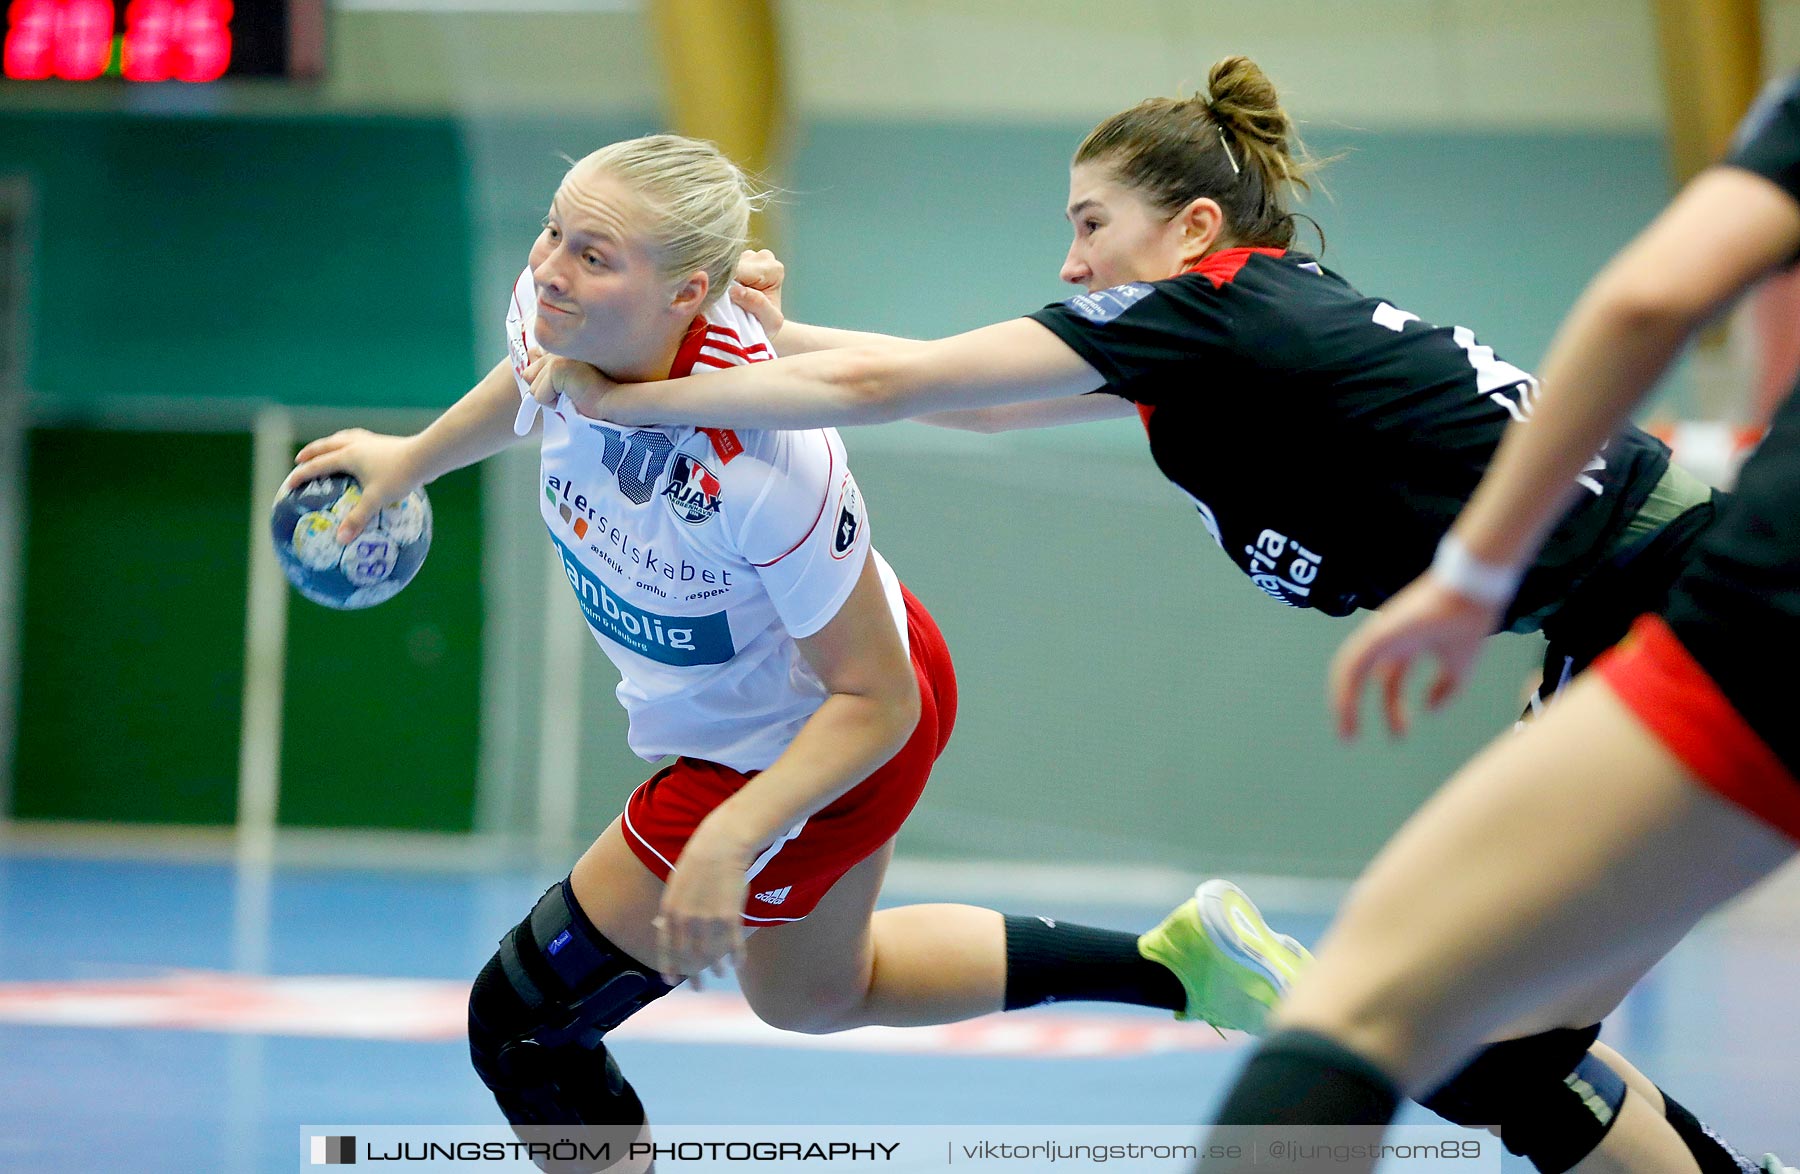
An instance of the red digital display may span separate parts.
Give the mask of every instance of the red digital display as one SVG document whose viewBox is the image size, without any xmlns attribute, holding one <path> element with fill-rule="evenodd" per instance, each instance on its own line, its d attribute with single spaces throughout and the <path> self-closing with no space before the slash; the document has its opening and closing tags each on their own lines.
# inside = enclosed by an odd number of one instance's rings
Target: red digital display
<svg viewBox="0 0 1800 1174">
<path fill-rule="evenodd" d="M 85 80 L 102 75 L 110 59 L 115 15 L 111 0 L 13 0 L 9 9 L 9 29 L 3 52 L 3 68 L 6 77 L 35 80 L 54 77 L 70 80 Z"/>
<path fill-rule="evenodd" d="M 273 76 L 317 72 L 317 33 L 322 31 L 322 4 L 315 0 L 11 0 L 0 0 L 5 5 L 4 44 L 0 75 L 19 81 L 87 81 L 108 76 L 134 82 L 208 82 L 230 74 Z M 301 27 L 291 27 L 297 16 Z"/>
<path fill-rule="evenodd" d="M 230 61 L 232 45 L 230 27 L 232 4 L 227 0 L 132 0 L 126 10 L 126 31 L 122 44 L 122 73 L 126 79 L 138 81 L 176 80 L 188 82 L 209 81 L 223 75 Z"/>
</svg>

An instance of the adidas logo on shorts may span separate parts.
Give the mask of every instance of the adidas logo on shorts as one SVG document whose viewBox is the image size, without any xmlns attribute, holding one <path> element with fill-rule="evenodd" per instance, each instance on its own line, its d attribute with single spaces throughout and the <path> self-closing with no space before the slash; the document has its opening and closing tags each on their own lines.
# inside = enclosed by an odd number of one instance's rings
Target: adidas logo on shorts
<svg viewBox="0 0 1800 1174">
<path fill-rule="evenodd" d="M 789 885 L 778 889 L 755 894 L 755 899 L 766 904 L 777 905 L 783 903 L 790 893 L 793 886 Z"/>
</svg>

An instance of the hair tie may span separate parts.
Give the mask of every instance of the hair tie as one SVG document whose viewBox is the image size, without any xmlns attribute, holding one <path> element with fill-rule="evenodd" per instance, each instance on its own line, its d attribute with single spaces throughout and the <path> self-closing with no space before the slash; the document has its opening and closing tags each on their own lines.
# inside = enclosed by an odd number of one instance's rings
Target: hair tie
<svg viewBox="0 0 1800 1174">
<path fill-rule="evenodd" d="M 1233 169 L 1234 176 L 1241 175 L 1241 169 L 1230 147 L 1223 127 L 1216 125 L 1216 129 L 1222 146 Z"/>
</svg>

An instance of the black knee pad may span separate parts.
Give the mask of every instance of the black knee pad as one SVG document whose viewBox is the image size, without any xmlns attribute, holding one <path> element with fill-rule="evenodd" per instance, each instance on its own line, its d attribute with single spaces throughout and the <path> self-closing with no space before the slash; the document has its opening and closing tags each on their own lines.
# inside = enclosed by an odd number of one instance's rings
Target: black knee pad
<svg viewBox="0 0 1800 1174">
<path fill-rule="evenodd" d="M 564 880 L 547 891 L 526 919 L 509 931 L 475 981 L 468 1006 L 471 1063 L 513 1125 L 642 1125 L 643 1106 L 604 1045 L 603 1036 L 640 1008 L 673 989 L 654 972 L 615 947 L 582 914 Z"/>
<path fill-rule="evenodd" d="M 1627 1091 L 1622 1077 L 1588 1051 L 1599 1035 L 1599 1026 L 1577 1029 L 1560 1029 L 1488 1046 L 1449 1081 L 1419 1102 L 1454 1123 L 1472 1127 L 1499 1126 L 1502 1142 L 1510 1152 L 1528 1158 L 1542 1174 L 1562 1174 L 1596 1149 L 1610 1130 Z"/>
</svg>

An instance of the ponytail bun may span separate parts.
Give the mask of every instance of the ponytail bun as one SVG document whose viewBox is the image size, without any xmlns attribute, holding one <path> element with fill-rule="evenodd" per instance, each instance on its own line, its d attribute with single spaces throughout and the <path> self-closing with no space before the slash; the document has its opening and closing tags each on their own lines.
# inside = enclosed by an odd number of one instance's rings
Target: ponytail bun
<svg viewBox="0 0 1800 1174">
<path fill-rule="evenodd" d="M 1206 108 L 1216 124 L 1259 165 L 1265 176 L 1276 183 L 1287 182 L 1307 187 L 1306 176 L 1313 168 L 1298 139 L 1293 122 L 1282 107 L 1275 87 L 1263 70 L 1247 56 L 1235 55 L 1219 60 L 1209 70 Z"/>
<path fill-rule="evenodd" d="M 1171 215 L 1198 197 L 1216 200 L 1224 213 L 1231 244 L 1288 248 L 1292 241 L 1297 214 L 1287 210 L 1289 187 L 1311 188 L 1307 179 L 1319 166 L 1304 149 L 1269 77 L 1248 57 L 1231 55 L 1210 69 L 1207 94 L 1183 98 L 1151 98 L 1100 122 L 1078 147 L 1072 165 L 1095 164 L 1105 166 L 1113 179 Z"/>
</svg>

